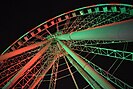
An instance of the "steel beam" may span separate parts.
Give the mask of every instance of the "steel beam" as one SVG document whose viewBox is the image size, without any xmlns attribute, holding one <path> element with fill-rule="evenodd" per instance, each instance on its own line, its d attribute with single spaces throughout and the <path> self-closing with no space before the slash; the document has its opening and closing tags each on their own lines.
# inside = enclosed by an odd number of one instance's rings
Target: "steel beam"
<svg viewBox="0 0 133 89">
<path fill-rule="evenodd" d="M 89 84 L 93 89 L 101 89 L 101 87 L 88 75 L 81 66 L 68 55 L 66 55 L 66 56 L 69 61 L 77 70 Z"/>
<path fill-rule="evenodd" d="M 71 47 L 76 46 L 89 46 L 101 44 L 111 44 L 122 43 L 133 42 L 133 41 L 121 41 L 117 40 L 119 41 L 115 41 L 111 40 L 113 41 L 100 40 L 80 40 L 82 41 L 79 40 L 77 41 L 70 41 L 70 46 L 73 46 Z"/>
<path fill-rule="evenodd" d="M 56 36 L 56 39 L 63 40 L 133 40 L 133 19 L 131 19 L 131 20 L 119 22 L 113 23 L 114 24 L 105 25 L 93 28 L 89 28 L 85 30 L 74 32 L 58 36 Z"/>
<path fill-rule="evenodd" d="M 62 49 L 61 50 L 61 45 L 60 45 L 57 43 L 58 46 L 60 51 L 61 51 L 64 56 L 63 56 L 65 60 L 68 67 L 68 68 L 73 80 L 76 87 L 76 89 L 80 89 L 79 88 L 72 73 L 71 72 L 71 71 L 65 57 L 66 56 L 68 60 L 76 69 L 82 76 L 89 84 L 93 89 L 101 89 L 101 87 L 96 83 L 97 82 L 93 80 L 85 71 L 78 63 L 75 63 L 77 62 L 72 59 L 74 58 L 71 58 L 68 54 L 64 53 Z"/>
<path fill-rule="evenodd" d="M 59 59 L 55 61 L 52 68 L 52 72 L 49 85 L 49 89 L 56 89 L 56 82 L 57 78 L 58 68 L 59 64 L 58 66 L 59 62 Z"/>
<path fill-rule="evenodd" d="M 64 59 L 65 61 L 67 66 L 72 78 L 75 85 L 76 89 L 80 89 L 79 88 L 77 84 L 73 74 L 69 65 L 64 55 Z"/>
<path fill-rule="evenodd" d="M 101 75 L 107 79 L 109 81 L 113 83 L 121 89 L 133 89 L 133 86 L 131 86 L 125 83 L 111 74 L 107 71 L 104 70 L 90 61 L 89 60 L 85 58 L 80 55 L 79 56 L 84 59 L 87 63 L 89 63 L 91 67 L 93 67 L 95 71 L 96 71 Z"/>
<path fill-rule="evenodd" d="M 53 56 L 55 57 L 51 59 L 53 60 L 48 60 L 46 68 L 44 68 L 44 69 L 41 74 L 42 75 L 37 76 L 33 83 L 31 85 L 29 89 L 35 89 L 36 85 L 42 80 L 48 71 L 54 64 L 57 59 L 57 56 Z"/>
<path fill-rule="evenodd" d="M 33 44 L 30 45 L 16 50 L 8 53 L 6 53 L 2 55 L 0 55 L 0 61 L 2 61 L 6 59 L 10 58 L 23 53 L 36 48 L 40 46 L 41 45 L 45 44 L 49 41 L 42 41 L 44 42 L 40 42 Z"/>
<path fill-rule="evenodd" d="M 20 78 L 21 78 L 28 69 L 40 58 L 40 56 L 44 54 L 48 48 L 50 46 L 51 42 L 49 43 L 38 52 L 26 65 L 13 77 L 3 88 L 4 89 L 8 89 L 14 85 L 19 79 Z"/>
<path fill-rule="evenodd" d="M 69 48 L 62 42 L 59 40 L 58 41 L 61 46 L 62 47 L 63 47 L 66 52 L 70 55 L 71 55 L 74 60 L 88 73 L 95 81 L 97 81 L 98 84 L 101 85 L 102 88 L 107 89 L 115 89 L 110 83 L 101 76 L 87 63 L 80 57 L 74 52 Z"/>
<path fill-rule="evenodd" d="M 98 47 L 88 46 L 84 46 L 86 45 L 82 46 L 72 46 L 72 49 L 75 50 L 89 53 L 100 55 L 110 57 L 118 59 L 117 58 L 119 59 L 133 61 L 133 52 L 130 52 L 118 50 L 111 49 Z"/>
</svg>

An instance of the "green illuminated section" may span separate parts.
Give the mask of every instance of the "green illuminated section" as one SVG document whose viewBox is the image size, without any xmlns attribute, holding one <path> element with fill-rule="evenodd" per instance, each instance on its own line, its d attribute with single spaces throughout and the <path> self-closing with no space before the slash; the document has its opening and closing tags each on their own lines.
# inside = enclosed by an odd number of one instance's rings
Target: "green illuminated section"
<svg viewBox="0 0 133 89">
<path fill-rule="evenodd" d="M 89 46 L 73 46 L 73 50 L 75 50 L 87 52 L 99 55 L 111 57 L 120 59 L 125 60 L 133 61 L 133 52 L 129 52 L 118 50 L 104 48 Z"/>
<path fill-rule="evenodd" d="M 95 10 L 97 12 L 99 12 L 99 7 L 96 7 Z"/>
<path fill-rule="evenodd" d="M 84 15 L 84 12 L 82 11 L 79 12 L 81 13 L 79 14 Z"/>
<path fill-rule="evenodd" d="M 88 9 L 88 13 L 92 13 L 92 9 Z"/>
<path fill-rule="evenodd" d="M 117 10 L 116 6 L 113 6 L 112 9 L 113 12 L 117 12 Z"/>
<path fill-rule="evenodd" d="M 106 12 L 108 11 L 107 7 L 103 7 L 103 11 Z"/>
<path fill-rule="evenodd" d="M 101 11 L 104 12 L 113 12 L 110 10 L 109 10 L 108 6 L 112 6 L 110 7 L 116 6 L 120 7 L 121 13 L 124 13 L 125 11 L 125 14 L 133 15 L 133 9 L 130 9 L 128 12 L 127 9 L 124 8 L 132 8 L 132 5 L 127 4 L 123 4 L 119 3 L 118 4 L 114 3 L 109 3 L 111 4 L 100 4 L 89 6 L 84 7 L 73 10 L 70 11 L 59 15 L 44 22 L 40 24 L 28 32 L 29 33 L 33 31 L 34 30 L 35 30 L 41 26 L 48 23 L 49 22 L 53 20 L 58 20 L 58 18 L 61 18 L 66 15 L 71 13 L 80 11 L 81 9 L 81 12 L 85 9 L 87 9 L 88 13 L 81 13 L 82 16 L 83 15 L 94 13 L 101 12 Z M 3 54 L 10 49 L 10 46 L 2 53 Z M 93 6 L 95 9 L 95 10 L 93 13 L 92 11 Z M 24 35 L 20 37 L 19 40 L 23 38 L 25 35 Z M 11 46 L 13 46 L 18 40 L 14 42 Z M 103 10 L 99 10 L 99 7 L 103 8 Z M 65 19 L 61 19 L 62 22 L 63 21 L 67 19 Z M 116 10 L 113 9 L 113 11 L 116 11 Z M 59 23 L 61 21 L 58 22 L 56 23 Z M 122 5 L 123 8 L 121 8 Z M 118 10 L 117 12 L 119 12 Z"/>
<path fill-rule="evenodd" d="M 89 28 L 85 30 L 80 31 L 71 33 L 58 36 L 56 38 L 60 40 L 133 40 L 133 39 L 132 35 L 133 31 L 131 28 L 133 28 L 133 21 L 131 18 L 131 20 L 121 23 L 106 25 L 108 26 L 104 26 L 93 28 L 94 29 Z"/>
<path fill-rule="evenodd" d="M 68 48 L 65 44 L 58 40 L 59 44 L 63 47 L 66 52 L 71 55 L 74 60 L 87 72 L 95 81 L 97 81 L 98 84 L 102 86 L 100 87 L 103 87 L 105 89 L 116 89 L 114 87 L 101 76 L 96 72 L 94 70 L 90 65 L 87 64 L 89 63 L 87 63 L 81 58 L 75 54 L 72 50 Z"/>
<path fill-rule="evenodd" d="M 104 70 L 90 61 L 87 59 L 79 55 L 81 57 L 87 62 L 92 66 L 90 67 L 93 67 L 97 72 L 108 80 L 116 85 L 122 89 L 129 89 L 133 88 L 133 87 L 125 83 L 119 79 L 115 77 L 108 72 Z"/>
<path fill-rule="evenodd" d="M 133 15 L 133 9 L 130 10 L 130 15 Z"/>
<path fill-rule="evenodd" d="M 126 12 L 126 8 L 124 7 L 122 8 L 120 8 L 121 13 L 125 13 Z"/>
<path fill-rule="evenodd" d="M 82 69 L 84 68 L 80 68 L 82 67 L 78 65 L 70 56 L 66 55 L 66 56 L 69 61 L 77 70 L 82 76 L 89 84 L 93 89 L 101 89 L 91 77 Z"/>
<path fill-rule="evenodd" d="M 109 44 L 122 43 L 133 42 L 131 41 L 111 41 L 97 40 L 86 40 L 84 41 L 70 41 L 70 45 L 71 47 L 76 46 L 86 46 L 84 47 L 88 46 L 102 44 Z"/>
</svg>

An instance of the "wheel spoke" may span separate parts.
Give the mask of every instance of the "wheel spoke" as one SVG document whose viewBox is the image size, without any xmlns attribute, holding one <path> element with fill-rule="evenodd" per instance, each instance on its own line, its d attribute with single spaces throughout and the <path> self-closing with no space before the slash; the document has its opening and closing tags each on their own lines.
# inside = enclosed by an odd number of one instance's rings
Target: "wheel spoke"
<svg viewBox="0 0 133 89">
<path fill-rule="evenodd" d="M 133 88 L 133 87 L 125 83 L 119 79 L 115 77 L 108 72 L 104 70 L 90 61 L 83 57 L 79 55 L 81 57 L 95 69 L 93 70 L 95 70 L 104 77 L 108 80 L 110 81 L 119 87 L 124 89 L 128 89 Z"/>
<path fill-rule="evenodd" d="M 13 86 L 19 78 L 23 76 L 26 71 L 35 63 L 38 59 L 48 48 L 51 42 L 48 44 L 37 53 L 25 66 L 12 78 L 3 88 L 9 88 Z"/>
<path fill-rule="evenodd" d="M 68 69 L 70 73 L 74 83 L 76 87 L 76 89 L 80 89 L 79 88 L 76 82 L 76 81 L 72 72 L 66 59 L 64 55 L 64 58 L 67 65 Z"/>
<path fill-rule="evenodd" d="M 56 85 L 57 76 L 58 68 L 59 59 L 57 59 L 53 65 L 51 77 L 49 87 L 49 89 L 55 89 Z"/>
<path fill-rule="evenodd" d="M 58 41 L 61 46 L 62 47 L 63 47 L 66 52 L 70 54 L 81 67 L 93 78 L 94 78 L 94 80 L 98 82 L 99 85 L 100 83 L 101 87 L 111 89 L 115 88 L 107 81 L 98 74 L 96 74 L 98 73 L 94 71 L 90 66 L 86 64 L 87 63 L 83 61 L 82 58 L 81 58 L 75 54 L 72 50 L 68 48 L 65 44 L 58 40 Z M 95 75 L 95 76 L 94 77 L 94 75 Z"/>
</svg>

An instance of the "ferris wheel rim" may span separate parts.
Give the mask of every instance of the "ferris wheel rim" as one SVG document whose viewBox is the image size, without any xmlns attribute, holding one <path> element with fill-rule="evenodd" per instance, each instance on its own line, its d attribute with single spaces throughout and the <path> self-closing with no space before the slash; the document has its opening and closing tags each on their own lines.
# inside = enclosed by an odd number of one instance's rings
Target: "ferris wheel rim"
<svg viewBox="0 0 133 89">
<path fill-rule="evenodd" d="M 2 53 L 3 55 L 5 53 L 13 46 L 23 38 L 28 34 L 30 34 L 30 33 L 38 28 L 43 25 L 46 24 L 51 21 L 58 20 L 56 19 L 62 16 L 66 16 L 65 15 L 78 11 L 81 11 L 85 9 L 93 8 L 94 7 L 107 6 L 115 6 L 113 5 L 119 6 L 132 7 L 133 9 L 133 5 L 128 4 L 116 3 L 108 3 L 106 4 L 100 4 L 88 6 L 83 7 L 69 11 L 54 17 L 48 20 L 47 20 L 33 28 L 24 34 L 15 41 L 5 49 Z M 68 20 L 66 19 L 62 20 L 61 22 L 65 20 Z M 59 21 L 56 23 L 61 23 Z M 100 10 L 99 12 L 101 12 Z M 98 13 L 97 11 L 96 13 Z M 81 15 L 83 15 L 82 13 Z M 126 14 L 127 14 L 127 13 L 126 12 Z M 129 14 L 129 13 L 128 12 L 128 14 Z M 78 15 L 77 14 L 77 16 L 78 16 Z M 48 26 L 48 28 L 49 28 L 49 27 Z"/>
</svg>

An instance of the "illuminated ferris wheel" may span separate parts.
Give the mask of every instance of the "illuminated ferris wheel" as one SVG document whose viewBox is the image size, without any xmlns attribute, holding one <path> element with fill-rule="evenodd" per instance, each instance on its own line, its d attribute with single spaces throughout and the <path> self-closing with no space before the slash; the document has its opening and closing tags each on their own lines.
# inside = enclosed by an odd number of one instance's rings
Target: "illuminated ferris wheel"
<svg viewBox="0 0 133 89">
<path fill-rule="evenodd" d="M 121 64 L 127 61 L 133 62 L 133 51 L 131 48 L 133 45 L 132 41 L 133 39 L 133 7 L 132 5 L 122 4 L 99 4 L 97 5 L 89 6 L 73 10 L 60 15 L 53 18 L 39 25 L 28 32 L 22 36 L 6 49 L 0 56 L 0 87 L 3 89 L 37 89 L 43 84 L 44 88 L 49 89 L 58 89 L 56 85 L 59 85 L 69 78 L 71 78 L 71 82 L 73 82 L 74 89 L 86 89 L 90 88 L 95 89 L 113 89 L 117 88 L 124 89 L 129 89 L 133 88 L 133 87 L 124 81 L 119 79 L 115 76 L 115 72 L 118 71 Z M 105 64 L 109 62 L 111 64 Z M 101 66 L 99 62 L 101 62 Z"/>
</svg>

